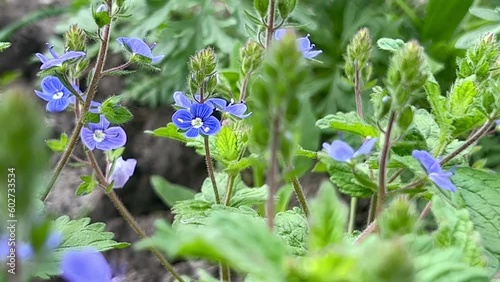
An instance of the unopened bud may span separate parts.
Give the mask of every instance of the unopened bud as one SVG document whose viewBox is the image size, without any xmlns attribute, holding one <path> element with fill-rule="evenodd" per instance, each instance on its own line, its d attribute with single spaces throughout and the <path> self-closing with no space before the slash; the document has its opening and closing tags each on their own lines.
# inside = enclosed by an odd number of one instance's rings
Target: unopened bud
<svg viewBox="0 0 500 282">
<path fill-rule="evenodd" d="M 65 40 L 65 49 L 73 51 L 84 51 L 86 47 L 86 35 L 84 31 L 75 24 L 76 25 L 71 25 L 67 32 L 66 32 L 64 36 Z"/>
<path fill-rule="evenodd" d="M 241 70 L 244 75 L 253 71 L 261 64 L 264 52 L 263 47 L 254 41 L 249 40 L 241 50 L 240 53 L 241 63 Z"/>
</svg>

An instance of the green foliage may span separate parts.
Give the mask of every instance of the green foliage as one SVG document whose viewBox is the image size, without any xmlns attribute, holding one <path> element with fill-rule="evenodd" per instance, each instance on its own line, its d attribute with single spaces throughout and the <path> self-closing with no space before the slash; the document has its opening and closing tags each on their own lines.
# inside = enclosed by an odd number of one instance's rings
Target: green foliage
<svg viewBox="0 0 500 282">
<path fill-rule="evenodd" d="M 219 151 L 219 156 L 226 162 L 231 162 L 237 160 L 239 154 L 237 141 L 237 137 L 233 130 L 230 127 L 224 126 L 215 138 L 215 142 L 218 153 Z"/>
<path fill-rule="evenodd" d="M 402 196 L 394 199 L 393 200 L 380 216 L 377 221 L 377 225 L 378 225 L 380 229 L 380 233 L 381 237 L 386 238 L 392 238 L 405 235 L 414 233 L 417 229 L 417 222 L 418 216 L 414 204 L 410 202 L 408 198 Z"/>
<path fill-rule="evenodd" d="M 186 187 L 168 182 L 167 180 L 160 176 L 155 175 L 150 178 L 151 183 L 155 192 L 165 204 L 171 207 L 175 205 L 176 202 L 192 199 L 194 198 L 195 192 L 190 189 Z"/>
<path fill-rule="evenodd" d="M 47 145 L 52 151 L 57 152 L 63 152 L 65 149 L 67 145 L 68 141 L 68 137 L 66 133 L 62 133 L 60 139 L 50 139 L 46 141 Z"/>
<path fill-rule="evenodd" d="M 377 128 L 371 125 L 367 124 L 354 112 L 347 113 L 339 113 L 332 115 L 328 115 L 322 118 L 317 121 L 316 126 L 322 129 L 333 129 L 352 133 L 360 135 L 364 137 L 373 137 L 378 136 L 379 132 L 378 132 Z"/>
<path fill-rule="evenodd" d="M 0 42 L 0 52 L 2 52 L 11 46 L 11 43 L 7 42 Z"/>
<path fill-rule="evenodd" d="M 308 225 L 307 220 L 304 216 L 302 212 L 299 208 L 294 208 L 293 210 L 289 210 L 284 212 L 280 212 L 276 214 L 275 221 L 275 228 L 274 233 L 282 238 L 286 242 L 289 253 L 295 255 L 305 255 L 307 251 Z"/>
<path fill-rule="evenodd" d="M 99 184 L 97 180 L 92 176 L 88 176 L 86 175 L 80 177 L 82 181 L 77 190 L 76 193 L 77 196 L 82 196 L 90 194 L 98 185 Z"/>
<path fill-rule="evenodd" d="M 320 187 L 320 190 L 316 199 L 310 203 L 310 210 L 311 214 L 310 219 L 310 234 L 309 249 L 312 251 L 317 251 L 334 244 L 338 244 L 342 243 L 344 235 L 344 230 L 346 223 L 347 210 L 343 203 L 340 202 L 337 197 L 333 185 L 327 182 L 323 182 Z"/>
<path fill-rule="evenodd" d="M 350 164 L 333 161 L 329 156 L 320 156 L 320 161 L 324 162 L 327 166 L 327 170 L 331 175 L 330 179 L 336 186 L 340 192 L 350 195 L 354 197 L 367 197 L 371 196 L 376 188 L 370 181 L 368 177 L 364 176 L 364 172 L 358 170 L 355 174 Z"/>
<path fill-rule="evenodd" d="M 112 96 L 104 101 L 100 107 L 100 112 L 105 116 L 107 120 L 114 124 L 122 124 L 130 121 L 133 117 L 132 113 L 126 108 L 118 104 L 122 98 L 119 96 Z"/>
<path fill-rule="evenodd" d="M 487 271 L 491 276 L 500 271 L 500 227 L 499 223 L 500 207 L 498 204 L 500 198 L 499 175 L 484 171 L 470 168 L 458 168 L 452 179 L 457 186 L 460 192 L 460 200 L 455 203 L 460 207 L 466 208 L 476 231 L 480 233 L 481 243 L 485 250 L 484 254 L 487 260 Z"/>
</svg>

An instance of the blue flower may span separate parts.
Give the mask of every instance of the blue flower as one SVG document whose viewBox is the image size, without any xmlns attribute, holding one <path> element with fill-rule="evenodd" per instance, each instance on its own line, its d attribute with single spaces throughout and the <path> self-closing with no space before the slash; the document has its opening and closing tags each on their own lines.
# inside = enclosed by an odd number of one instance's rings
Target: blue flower
<svg viewBox="0 0 500 282">
<path fill-rule="evenodd" d="M 246 118 L 251 115 L 251 113 L 245 114 L 247 110 L 247 106 L 243 103 L 234 103 L 234 101 L 228 104 L 226 100 L 219 98 L 210 98 L 206 100 L 205 99 L 204 103 L 209 106 L 225 113 L 227 113 L 242 119 Z M 187 109 L 195 103 L 188 98 L 183 92 L 175 91 L 173 96 L 175 104 L 174 105 L 182 108 Z M 199 100 L 200 96 L 196 94 L 195 99 Z"/>
<path fill-rule="evenodd" d="M 35 90 L 35 93 L 42 99 L 48 102 L 45 109 L 49 112 L 62 112 L 68 107 L 71 102 L 71 97 L 73 96 L 70 91 L 66 88 L 58 78 L 54 76 L 47 76 L 41 81 L 42 92 Z"/>
<path fill-rule="evenodd" d="M 110 127 L 110 122 L 102 115 L 100 115 L 100 123 L 89 123 L 87 127 L 83 128 L 80 135 L 82 141 L 88 149 L 93 150 L 96 148 L 102 150 L 110 150 L 119 148 L 125 145 L 127 138 L 125 131 L 120 127 Z"/>
<path fill-rule="evenodd" d="M 186 136 L 190 138 L 196 137 L 200 134 L 205 135 L 213 135 L 217 133 L 220 129 L 221 125 L 218 119 L 212 116 L 213 111 L 212 107 L 206 104 L 200 104 L 194 103 L 187 109 L 181 109 L 175 112 L 172 117 L 172 121 L 178 128 L 182 130 L 186 130 Z"/>
<path fill-rule="evenodd" d="M 16 254 L 19 259 L 25 261 L 30 260 L 34 255 L 34 251 L 31 244 L 23 242 L 17 241 L 15 246 L 11 244 L 12 240 L 9 240 L 7 236 L 5 236 L 0 239 L 0 261 L 7 258 L 13 248 L 16 247 Z M 50 233 L 43 246 L 43 252 L 50 252 L 57 248 L 61 244 L 62 240 L 62 235 L 59 231 Z"/>
<path fill-rule="evenodd" d="M 412 156 L 419 161 L 426 171 L 428 176 L 439 188 L 453 192 L 456 192 L 457 190 L 456 186 L 453 183 L 450 178 L 454 174 L 449 171 L 443 171 L 439 159 L 434 159 L 428 152 L 420 150 L 415 150 L 412 152 Z"/>
<path fill-rule="evenodd" d="M 312 59 L 318 55 L 323 52 L 320 50 L 314 50 L 315 45 L 310 42 L 309 38 L 309 34 L 305 37 L 301 37 L 296 40 L 298 49 L 302 54 L 304 58 L 308 59 Z M 275 38 L 276 40 L 280 40 L 284 37 L 287 32 L 286 29 L 279 29 L 275 31 Z"/>
<path fill-rule="evenodd" d="M 115 162 L 109 180 L 110 184 L 114 180 L 114 188 L 123 188 L 123 187 L 131 176 L 132 176 L 136 166 L 138 160 L 132 159 L 127 159 L 126 161 L 120 156 Z M 110 164 L 108 169 L 111 168 L 111 164 Z"/>
<path fill-rule="evenodd" d="M 108 282 L 112 281 L 112 271 L 110 266 L 102 254 L 92 247 L 90 247 L 80 250 L 72 250 L 65 252 L 62 259 L 61 266 L 62 275 L 65 280 L 69 282 Z"/>
<path fill-rule="evenodd" d="M 120 37 L 116 40 L 131 53 L 132 53 L 132 56 L 138 55 L 151 59 L 151 63 L 156 63 L 160 61 L 164 56 L 164 55 L 153 56 L 152 51 L 155 45 L 149 46 L 142 40 L 138 38 L 132 38 Z"/>
<path fill-rule="evenodd" d="M 63 54 L 64 55 L 59 56 L 56 54 L 54 50 L 53 51 L 54 46 L 52 45 L 47 44 L 50 54 L 54 57 L 51 59 L 47 58 L 47 57 L 40 53 L 36 53 L 36 56 L 41 60 L 42 64 L 40 68 L 42 70 L 48 69 L 54 67 L 61 67 L 64 62 L 79 58 L 80 58 L 86 55 L 86 53 L 81 51 L 68 51 Z"/>
<path fill-rule="evenodd" d="M 334 140 L 331 144 L 323 143 L 323 147 L 331 158 L 337 161 L 344 162 L 348 162 L 352 159 L 362 155 L 369 155 L 371 152 L 378 138 L 373 138 L 365 141 L 356 152 L 351 146 L 344 142 L 339 140 Z"/>
</svg>

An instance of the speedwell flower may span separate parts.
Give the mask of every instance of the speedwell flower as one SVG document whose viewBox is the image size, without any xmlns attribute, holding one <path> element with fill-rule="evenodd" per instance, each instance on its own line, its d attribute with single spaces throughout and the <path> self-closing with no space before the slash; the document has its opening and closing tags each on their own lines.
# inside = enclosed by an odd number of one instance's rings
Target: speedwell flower
<svg viewBox="0 0 500 282">
<path fill-rule="evenodd" d="M 59 56 L 56 54 L 54 50 L 53 51 L 54 46 L 52 45 L 47 44 L 50 54 L 54 57 L 51 59 L 47 58 L 47 57 L 40 53 L 36 53 L 35 55 L 39 58 L 42 63 L 41 67 L 39 68 L 42 70 L 49 69 L 49 68 L 62 66 L 64 62 L 79 58 L 80 58 L 86 55 L 86 53 L 81 51 L 66 51 L 63 55 Z"/>
<path fill-rule="evenodd" d="M 351 146 L 344 142 L 339 140 L 334 140 L 331 144 L 323 143 L 323 147 L 331 158 L 337 161 L 344 162 L 348 162 L 352 159 L 362 155 L 369 155 L 371 152 L 378 138 L 373 138 L 365 141 L 356 152 Z"/>
<path fill-rule="evenodd" d="M 234 116 L 242 119 L 246 118 L 251 115 L 251 113 L 245 114 L 247 110 L 247 106 L 243 103 L 235 103 L 232 101 L 229 103 L 225 100 L 221 98 L 209 98 L 204 101 L 205 104 L 222 112 L 230 114 Z M 175 105 L 182 108 L 187 109 L 195 103 L 188 98 L 183 92 L 175 91 L 173 96 Z M 200 96 L 196 94 L 195 99 L 199 100 Z"/>
<path fill-rule="evenodd" d="M 68 107 L 71 102 L 71 97 L 73 96 L 70 91 L 66 88 L 58 78 L 54 76 L 47 76 L 41 81 L 42 92 L 35 90 L 35 93 L 42 99 L 48 102 L 45 109 L 49 112 L 62 112 Z"/>
<path fill-rule="evenodd" d="M 453 183 L 450 178 L 454 174 L 449 171 L 443 171 L 440 164 L 440 160 L 432 157 L 428 152 L 420 150 L 415 150 L 412 152 L 412 156 L 419 161 L 426 171 L 428 176 L 439 188 L 453 192 L 457 190 L 455 185 Z"/>
<path fill-rule="evenodd" d="M 94 248 L 90 247 L 80 250 L 72 250 L 65 252 L 62 259 L 61 266 L 62 275 L 65 280 L 69 282 L 108 282 L 112 281 L 112 271 L 110 266 L 102 254 Z"/>
<path fill-rule="evenodd" d="M 125 131 L 120 127 L 110 127 L 110 122 L 102 115 L 100 115 L 100 123 L 89 123 L 87 127 L 83 128 L 80 135 L 81 139 L 85 146 L 91 150 L 93 150 L 96 148 L 102 150 L 109 150 L 116 149 L 125 145 L 127 138 Z"/>
<path fill-rule="evenodd" d="M 205 135 L 213 135 L 217 133 L 220 129 L 221 125 L 218 119 L 212 115 L 214 109 L 210 106 L 206 104 L 200 104 L 194 103 L 187 109 L 181 109 L 175 112 L 172 117 L 172 121 L 178 128 L 182 130 L 186 130 L 186 136 L 190 138 L 196 137 L 200 134 Z"/>
<path fill-rule="evenodd" d="M 312 59 L 318 55 L 323 52 L 320 50 L 314 50 L 315 45 L 310 43 L 309 37 L 309 33 L 307 36 L 298 38 L 296 41 L 297 42 L 297 46 L 299 50 L 302 54 L 304 58 L 308 59 Z M 281 40 L 287 32 L 286 29 L 277 29 L 275 33 L 275 39 L 277 40 Z"/>
<path fill-rule="evenodd" d="M 125 161 L 121 156 L 115 162 L 109 180 L 110 184 L 114 180 L 114 184 L 113 188 L 123 188 L 129 178 L 133 175 L 137 162 L 137 160 L 131 158 Z M 111 163 L 109 166 L 111 167 Z"/>
<path fill-rule="evenodd" d="M 161 55 L 155 56 L 152 53 L 152 49 L 153 49 L 155 45 L 149 46 L 142 40 L 138 38 L 133 38 L 119 37 L 117 40 L 125 49 L 131 53 L 132 53 L 132 56 L 138 55 L 151 59 L 151 63 L 156 63 L 160 61 L 164 56 L 165 55 Z"/>
<path fill-rule="evenodd" d="M 26 261 L 31 259 L 34 255 L 34 251 L 32 246 L 28 243 L 18 241 L 16 244 L 16 254 L 20 260 Z M 43 246 L 43 252 L 50 252 L 57 248 L 61 244 L 62 238 L 62 234 L 59 232 L 51 232 L 47 238 Z M 11 245 L 9 240 L 7 236 L 5 236 L 0 239 L 0 262 L 10 254 L 10 250 L 13 246 Z"/>
</svg>

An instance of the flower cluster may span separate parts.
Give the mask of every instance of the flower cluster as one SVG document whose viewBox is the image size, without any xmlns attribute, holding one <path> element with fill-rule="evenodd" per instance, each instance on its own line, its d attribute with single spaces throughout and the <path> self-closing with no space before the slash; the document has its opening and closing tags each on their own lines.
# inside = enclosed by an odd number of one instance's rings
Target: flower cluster
<svg viewBox="0 0 500 282">
<path fill-rule="evenodd" d="M 82 129 L 80 136 L 82 141 L 89 150 L 99 149 L 104 151 L 116 149 L 124 146 L 127 140 L 127 136 L 123 128 L 117 126 L 115 127 L 110 127 L 110 122 L 103 116 L 105 115 L 100 115 L 100 119 L 99 123 L 89 123 L 86 127 Z"/>
<path fill-rule="evenodd" d="M 47 43 L 50 54 L 54 57 L 51 59 L 47 58 L 47 57 L 40 53 L 36 53 L 36 56 L 41 60 L 42 64 L 40 68 L 42 70 L 51 69 L 49 68 L 59 67 L 63 65 L 63 63 L 78 59 L 83 57 L 87 54 L 86 53 L 81 51 L 68 51 L 63 54 L 64 55 L 59 56 L 55 53 L 53 45 L 48 45 Z"/>
<path fill-rule="evenodd" d="M 303 57 L 307 59 L 312 59 L 322 53 L 322 51 L 320 50 L 314 50 L 315 45 L 310 42 L 309 37 L 309 33 L 307 36 L 298 38 L 296 41 L 298 50 L 302 53 Z M 288 30 L 284 29 L 279 29 L 277 30 L 276 30 L 274 35 L 276 40 L 280 40 L 284 37 Z"/>
<path fill-rule="evenodd" d="M 378 138 L 371 138 L 373 139 L 368 139 L 361 145 L 359 149 L 355 151 L 350 145 L 340 140 L 334 140 L 331 144 L 323 143 L 323 147 L 329 156 L 333 159 L 340 162 L 349 162 L 353 159 L 362 155 L 369 155 L 371 152 Z"/>
<path fill-rule="evenodd" d="M 212 114 L 216 111 L 220 111 L 225 115 L 230 115 L 242 119 L 247 118 L 251 113 L 245 114 L 247 107 L 243 102 L 239 103 L 235 103 L 232 100 L 229 104 L 226 100 L 219 98 L 210 98 L 201 103 L 200 102 L 200 95 L 195 95 L 195 101 L 190 100 L 185 94 L 179 91 L 176 91 L 173 96 L 175 104 L 180 109 L 173 114 L 172 121 L 178 128 L 186 132 L 186 137 L 193 138 L 201 135 L 214 135 L 221 129 L 221 122 Z"/>
</svg>

